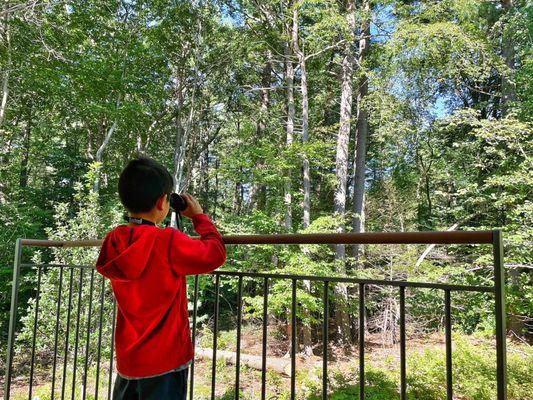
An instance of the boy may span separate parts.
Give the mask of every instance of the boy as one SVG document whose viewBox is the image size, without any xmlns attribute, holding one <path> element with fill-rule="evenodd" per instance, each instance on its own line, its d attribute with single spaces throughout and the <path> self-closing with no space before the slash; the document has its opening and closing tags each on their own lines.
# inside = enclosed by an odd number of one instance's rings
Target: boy
<svg viewBox="0 0 533 400">
<path fill-rule="evenodd" d="M 173 179 L 165 167 L 153 160 L 146 158 L 131 160 L 119 177 L 119 194 L 121 202 L 129 212 L 129 224 L 116 227 L 105 236 L 96 267 L 99 273 L 110 279 L 118 307 L 115 335 L 115 343 L 118 375 L 114 385 L 113 399 L 173 400 L 186 399 L 188 367 L 193 357 L 193 349 L 190 334 L 186 285 L 186 275 L 208 273 L 225 263 L 226 253 L 222 237 L 194 197 L 183 194 L 188 207 L 180 214 L 191 219 L 200 239 L 193 239 L 173 228 L 160 228 L 156 225 L 164 220 L 170 209 L 169 197 L 173 189 Z"/>
</svg>

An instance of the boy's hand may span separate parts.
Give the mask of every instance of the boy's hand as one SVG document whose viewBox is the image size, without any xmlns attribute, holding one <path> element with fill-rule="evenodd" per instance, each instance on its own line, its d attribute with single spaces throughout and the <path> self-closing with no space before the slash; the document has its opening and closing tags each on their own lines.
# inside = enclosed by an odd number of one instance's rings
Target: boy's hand
<svg viewBox="0 0 533 400">
<path fill-rule="evenodd" d="M 185 199 L 187 203 L 187 207 L 185 210 L 181 212 L 181 216 L 182 215 L 186 217 L 191 218 L 195 215 L 204 213 L 203 212 L 203 210 L 201 206 L 198 202 L 192 195 L 184 193 L 180 195 Z"/>
</svg>

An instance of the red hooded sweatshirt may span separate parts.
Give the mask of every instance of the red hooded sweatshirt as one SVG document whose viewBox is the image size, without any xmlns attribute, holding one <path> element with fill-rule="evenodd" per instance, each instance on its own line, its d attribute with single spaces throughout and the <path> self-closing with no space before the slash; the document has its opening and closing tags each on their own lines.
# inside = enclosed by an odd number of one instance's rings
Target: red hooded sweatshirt
<svg viewBox="0 0 533 400">
<path fill-rule="evenodd" d="M 121 225 L 109 232 L 104 240 L 96 266 L 99 273 L 110 279 L 118 309 L 115 334 L 115 343 L 118 372 L 122 375 L 135 378 L 139 378 L 157 375 L 170 371 L 190 361 L 193 357 L 193 349 L 190 334 L 186 281 L 186 276 L 210 272 L 223 264 L 226 258 L 225 247 L 221 236 L 206 214 L 198 214 L 192 218 L 193 225 L 200 238 L 195 240 L 173 228 L 161 228 L 149 225 L 140 225 L 133 227 Z"/>
</svg>

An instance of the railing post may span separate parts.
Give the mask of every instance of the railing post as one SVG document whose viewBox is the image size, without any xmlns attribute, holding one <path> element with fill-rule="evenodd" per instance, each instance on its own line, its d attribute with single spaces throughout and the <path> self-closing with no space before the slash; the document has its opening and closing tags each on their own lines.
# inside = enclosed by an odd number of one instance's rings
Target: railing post
<svg viewBox="0 0 533 400">
<path fill-rule="evenodd" d="M 8 339 L 7 354 L 6 365 L 5 386 L 4 395 L 6 400 L 10 400 L 10 388 L 12 368 L 14 344 L 16 325 L 19 288 L 20 276 L 20 270 L 22 251 L 22 239 L 18 238 L 16 242 L 15 250 L 14 263 L 12 286 L 12 290 Z"/>
<path fill-rule="evenodd" d="M 493 237 L 494 276 L 495 304 L 496 330 L 497 383 L 497 400 L 507 400 L 506 359 L 506 317 L 505 294 L 505 272 L 503 262 L 503 244 L 501 230 L 493 230 Z"/>
</svg>

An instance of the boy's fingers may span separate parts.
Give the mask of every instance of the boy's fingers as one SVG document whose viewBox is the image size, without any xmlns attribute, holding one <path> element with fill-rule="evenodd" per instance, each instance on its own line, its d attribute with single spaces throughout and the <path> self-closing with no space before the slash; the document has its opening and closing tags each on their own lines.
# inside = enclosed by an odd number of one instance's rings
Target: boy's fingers
<svg viewBox="0 0 533 400">
<path fill-rule="evenodd" d="M 190 202 L 192 204 L 196 204 L 198 203 L 195 197 L 189 194 L 186 194 L 188 202 Z"/>
<path fill-rule="evenodd" d="M 196 202 L 197 203 L 195 198 L 191 195 L 187 193 L 184 193 L 183 195 L 186 199 L 187 205 L 190 206 L 194 206 Z"/>
</svg>

